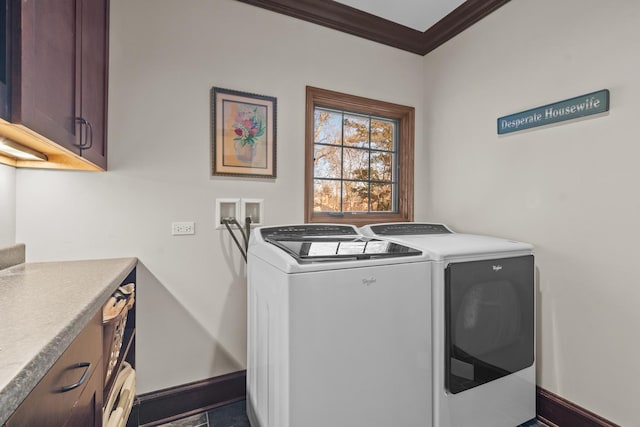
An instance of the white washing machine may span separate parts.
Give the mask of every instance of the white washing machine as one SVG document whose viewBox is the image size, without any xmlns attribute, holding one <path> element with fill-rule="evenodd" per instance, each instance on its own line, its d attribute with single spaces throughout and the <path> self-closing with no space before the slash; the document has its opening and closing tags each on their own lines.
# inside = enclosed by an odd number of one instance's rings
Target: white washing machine
<svg viewBox="0 0 640 427">
<path fill-rule="evenodd" d="M 526 243 L 484 236 L 455 233 L 443 224 L 412 223 L 372 224 L 361 229 L 362 234 L 382 237 L 423 250 L 434 260 L 432 270 L 433 380 L 433 427 L 514 427 L 535 418 L 535 307 L 533 247 Z"/>
<path fill-rule="evenodd" d="M 260 227 L 252 233 L 248 253 L 248 322 L 247 413 L 252 427 L 387 427 L 394 426 L 431 427 L 432 414 L 431 343 L 431 288 L 424 280 L 431 275 L 431 262 L 422 252 L 405 245 L 361 236 L 355 227 L 342 225 L 306 225 Z"/>
</svg>

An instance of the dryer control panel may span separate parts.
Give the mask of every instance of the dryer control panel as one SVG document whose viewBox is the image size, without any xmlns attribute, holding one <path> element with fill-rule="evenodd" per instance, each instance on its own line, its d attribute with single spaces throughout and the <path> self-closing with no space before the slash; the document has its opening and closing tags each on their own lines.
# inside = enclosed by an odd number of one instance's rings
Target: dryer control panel
<svg viewBox="0 0 640 427">
<path fill-rule="evenodd" d="M 389 224 L 370 225 L 369 227 L 374 234 L 381 236 L 393 236 L 416 235 L 447 234 L 449 234 L 453 232 L 443 224 L 421 223 L 391 223 Z"/>
</svg>

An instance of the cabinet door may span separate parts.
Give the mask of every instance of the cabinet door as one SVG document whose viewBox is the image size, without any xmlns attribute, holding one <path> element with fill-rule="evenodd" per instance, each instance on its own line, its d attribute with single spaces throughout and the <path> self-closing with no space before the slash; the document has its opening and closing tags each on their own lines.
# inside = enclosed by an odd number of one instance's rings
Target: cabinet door
<svg viewBox="0 0 640 427">
<path fill-rule="evenodd" d="M 15 15 L 14 49 L 11 121 L 25 126 L 75 153 L 79 153 L 76 145 L 76 80 L 78 69 L 76 58 L 77 27 L 76 0 L 53 0 L 21 1 L 13 0 Z"/>
<path fill-rule="evenodd" d="M 81 95 L 79 116 L 86 120 L 88 129 L 82 129 L 83 132 L 90 132 L 89 148 L 81 150 L 81 155 L 96 164 L 106 169 L 106 121 L 108 45 L 108 0 L 78 0 L 81 17 L 81 34 L 82 38 L 81 61 L 80 91 Z"/>
</svg>

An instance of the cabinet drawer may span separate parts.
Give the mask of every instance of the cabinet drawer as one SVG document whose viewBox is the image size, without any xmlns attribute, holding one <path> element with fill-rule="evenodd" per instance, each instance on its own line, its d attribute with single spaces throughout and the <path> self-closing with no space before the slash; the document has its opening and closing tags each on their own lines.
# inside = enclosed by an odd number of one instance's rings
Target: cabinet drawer
<svg viewBox="0 0 640 427">
<path fill-rule="evenodd" d="M 94 377 L 99 378 L 98 390 L 102 390 L 102 375 L 92 376 L 95 371 L 102 372 L 101 360 L 102 344 L 101 311 L 91 320 L 22 403 L 8 421 L 5 427 L 50 426 L 63 426 L 69 418 L 74 407 L 89 384 L 96 387 Z"/>
</svg>

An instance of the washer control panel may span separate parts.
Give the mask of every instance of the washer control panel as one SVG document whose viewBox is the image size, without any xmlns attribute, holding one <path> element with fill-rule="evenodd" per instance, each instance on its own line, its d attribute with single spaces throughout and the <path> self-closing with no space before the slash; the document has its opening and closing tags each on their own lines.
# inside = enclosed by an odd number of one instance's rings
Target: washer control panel
<svg viewBox="0 0 640 427">
<path fill-rule="evenodd" d="M 276 240 L 290 238 L 340 236 L 359 236 L 359 232 L 354 226 L 348 225 L 324 224 L 315 224 L 309 225 L 304 224 L 300 225 L 291 225 L 267 227 L 260 230 L 263 239 L 274 239 Z"/>
</svg>

